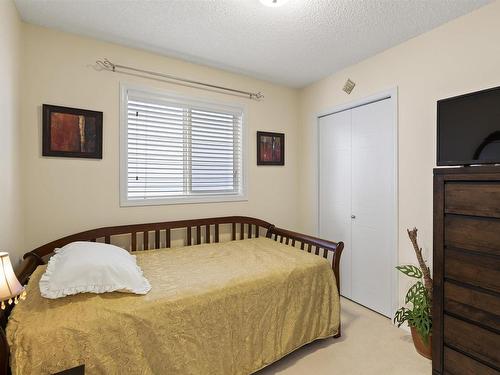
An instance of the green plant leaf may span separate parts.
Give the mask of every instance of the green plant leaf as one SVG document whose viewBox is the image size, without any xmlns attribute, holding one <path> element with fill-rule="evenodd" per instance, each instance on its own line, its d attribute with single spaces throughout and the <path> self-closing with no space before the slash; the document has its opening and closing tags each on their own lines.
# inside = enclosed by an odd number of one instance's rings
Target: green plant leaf
<svg viewBox="0 0 500 375">
<path fill-rule="evenodd" d="M 421 302 L 421 301 L 426 299 L 425 296 L 426 291 L 425 287 L 421 281 L 419 281 L 411 287 L 408 291 L 405 298 L 405 303 L 410 303 L 410 302 L 414 304 Z"/>
<path fill-rule="evenodd" d="M 402 266 L 397 266 L 396 268 L 401 272 L 410 277 L 416 278 L 420 278 L 423 276 L 422 272 L 418 267 L 411 265 L 404 265 Z"/>
<path fill-rule="evenodd" d="M 419 333 L 422 337 L 425 343 L 427 343 L 427 341 L 432 329 L 432 319 L 429 313 L 425 314 L 425 313 L 414 317 L 414 326 Z"/>
<path fill-rule="evenodd" d="M 410 311 L 404 307 L 403 307 L 398 310 L 397 311 L 394 318 L 394 323 L 398 323 L 398 327 L 400 327 L 404 322 L 408 321 L 410 315 Z"/>
</svg>

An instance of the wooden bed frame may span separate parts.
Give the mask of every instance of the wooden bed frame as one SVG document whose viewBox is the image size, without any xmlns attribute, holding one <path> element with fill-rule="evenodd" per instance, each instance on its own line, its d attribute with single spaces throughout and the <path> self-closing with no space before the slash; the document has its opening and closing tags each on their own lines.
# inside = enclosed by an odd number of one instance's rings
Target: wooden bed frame
<svg viewBox="0 0 500 375">
<path fill-rule="evenodd" d="M 332 263 L 332 269 L 335 275 L 337 287 L 340 293 L 340 260 L 343 248 L 343 242 L 334 242 L 325 240 L 276 227 L 270 223 L 256 218 L 240 216 L 223 217 L 174 221 L 106 227 L 90 230 L 64 237 L 46 244 L 24 254 L 22 263 L 16 270 L 16 274 L 21 284 L 25 285 L 36 268 L 40 265 L 46 264 L 46 259 L 58 248 L 75 241 L 86 241 L 112 243 L 113 236 L 129 236 L 129 250 L 133 252 L 148 249 L 171 248 L 172 230 L 185 229 L 184 246 L 206 243 L 220 243 L 220 226 L 229 224 L 231 228 L 231 240 L 254 238 L 258 237 L 265 233 L 266 237 L 322 257 L 327 258 L 329 252 L 333 252 Z M 8 305 L 5 311 L 0 311 L 0 375 L 10 374 L 9 358 L 10 352 L 5 333 L 7 322 L 14 305 Z M 138 248 L 138 238 L 142 240 L 142 247 Z M 341 337 L 340 326 L 339 331 L 335 338 Z M 154 232 L 154 240 L 150 241 L 151 237 Z"/>
</svg>

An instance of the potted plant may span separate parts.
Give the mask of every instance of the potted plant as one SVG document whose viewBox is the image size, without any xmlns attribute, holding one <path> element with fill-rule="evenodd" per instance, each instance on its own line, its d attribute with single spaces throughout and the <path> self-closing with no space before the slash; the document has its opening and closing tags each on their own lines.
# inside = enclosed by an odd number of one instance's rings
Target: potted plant
<svg viewBox="0 0 500 375">
<path fill-rule="evenodd" d="M 422 256 L 422 249 L 418 246 L 417 237 L 417 228 L 411 230 L 407 230 L 410 239 L 414 248 L 419 265 L 419 267 L 411 265 L 404 265 L 395 267 L 401 272 L 410 277 L 417 279 L 416 283 L 411 286 L 406 294 L 405 301 L 406 306 L 400 308 L 395 314 L 394 321 L 399 327 L 406 322 L 410 328 L 415 348 L 419 354 L 431 360 L 432 321 L 432 279 L 430 275 L 430 269 L 426 264 Z"/>
</svg>

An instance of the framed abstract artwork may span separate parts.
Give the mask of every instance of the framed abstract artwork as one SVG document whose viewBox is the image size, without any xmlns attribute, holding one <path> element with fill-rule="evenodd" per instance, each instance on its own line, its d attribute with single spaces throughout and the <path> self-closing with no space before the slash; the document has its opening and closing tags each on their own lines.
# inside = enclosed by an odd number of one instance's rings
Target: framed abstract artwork
<svg viewBox="0 0 500 375">
<path fill-rule="evenodd" d="M 277 133 L 265 132 L 257 131 L 257 165 L 284 165 L 284 158 L 285 154 L 284 150 L 285 134 L 281 133 Z"/>
<path fill-rule="evenodd" d="M 102 159 L 102 137 L 103 113 L 95 111 L 57 106 L 43 104 L 43 125 L 42 156 L 48 156 Z"/>
</svg>

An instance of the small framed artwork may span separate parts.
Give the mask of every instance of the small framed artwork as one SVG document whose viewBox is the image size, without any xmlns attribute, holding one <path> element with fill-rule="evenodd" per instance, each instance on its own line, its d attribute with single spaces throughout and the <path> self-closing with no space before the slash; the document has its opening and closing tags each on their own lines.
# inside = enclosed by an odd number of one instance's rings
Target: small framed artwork
<svg viewBox="0 0 500 375">
<path fill-rule="evenodd" d="M 57 106 L 43 104 L 43 139 L 42 156 L 48 156 L 86 158 L 91 158 L 102 159 L 102 137 L 103 113 L 95 111 Z"/>
<path fill-rule="evenodd" d="M 284 157 L 285 155 L 284 150 L 285 134 L 281 133 L 262 132 L 258 131 L 257 134 L 257 165 L 284 165 Z"/>
</svg>

